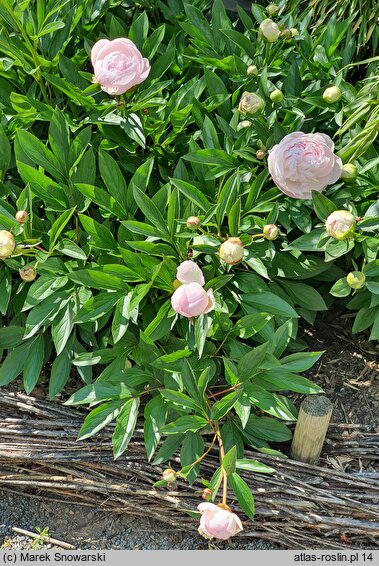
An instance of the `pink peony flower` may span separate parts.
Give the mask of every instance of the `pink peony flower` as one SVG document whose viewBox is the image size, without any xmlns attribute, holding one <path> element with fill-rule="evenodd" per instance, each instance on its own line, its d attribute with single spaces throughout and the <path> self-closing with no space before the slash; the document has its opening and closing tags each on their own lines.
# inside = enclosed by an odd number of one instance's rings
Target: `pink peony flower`
<svg viewBox="0 0 379 566">
<path fill-rule="evenodd" d="M 204 502 L 198 505 L 197 509 L 201 512 L 200 525 L 198 530 L 201 535 L 206 538 L 215 538 L 223 540 L 226 540 L 243 530 L 243 527 L 241 521 L 237 515 L 212 503 Z"/>
<path fill-rule="evenodd" d="M 111 95 L 119 95 L 124 93 L 134 86 L 139 84 L 145 80 L 149 74 L 150 70 L 150 65 L 148 59 L 142 57 L 141 53 L 136 46 L 131 40 L 124 38 L 119 38 L 111 41 L 106 39 L 102 39 L 95 43 L 91 52 L 91 60 L 94 70 L 94 77 L 104 91 Z"/>
<path fill-rule="evenodd" d="M 183 261 L 178 267 L 176 276 L 179 281 L 184 284 L 194 283 L 198 283 L 200 286 L 204 286 L 205 282 L 203 274 L 201 270 L 196 263 L 190 260 Z"/>
<path fill-rule="evenodd" d="M 296 131 L 284 137 L 279 144 L 275 145 L 269 152 L 268 163 L 268 168 L 274 182 L 281 191 L 291 197 L 302 199 L 310 199 L 312 190 L 320 192 L 328 185 L 335 183 L 340 177 L 342 169 L 342 160 L 334 154 L 334 144 L 330 137 L 322 133 L 308 134 Z"/>
<path fill-rule="evenodd" d="M 189 318 L 198 316 L 202 314 L 205 314 L 213 310 L 215 302 L 212 290 L 205 291 L 202 286 L 202 285 L 196 282 L 181 285 L 172 295 L 171 300 L 172 308 L 178 313 Z"/>
</svg>

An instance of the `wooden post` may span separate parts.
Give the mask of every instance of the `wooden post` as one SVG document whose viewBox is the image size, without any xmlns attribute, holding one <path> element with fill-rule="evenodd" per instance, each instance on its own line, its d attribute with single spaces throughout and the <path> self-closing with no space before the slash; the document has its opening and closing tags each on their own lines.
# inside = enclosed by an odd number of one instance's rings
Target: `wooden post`
<svg viewBox="0 0 379 566">
<path fill-rule="evenodd" d="M 322 395 L 310 395 L 305 398 L 301 404 L 290 453 L 292 459 L 311 464 L 317 464 L 319 459 L 332 413 L 333 409 L 333 403 L 326 397 Z"/>
</svg>

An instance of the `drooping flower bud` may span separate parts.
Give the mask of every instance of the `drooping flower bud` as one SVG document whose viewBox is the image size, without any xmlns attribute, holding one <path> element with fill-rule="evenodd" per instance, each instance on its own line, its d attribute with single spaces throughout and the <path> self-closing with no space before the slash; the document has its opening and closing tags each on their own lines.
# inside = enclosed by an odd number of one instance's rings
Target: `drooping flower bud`
<svg viewBox="0 0 379 566">
<path fill-rule="evenodd" d="M 244 120 L 240 122 L 239 122 L 237 126 L 237 131 L 239 131 L 248 127 L 252 124 L 251 123 L 249 120 Z"/>
<path fill-rule="evenodd" d="M 213 493 L 211 489 L 207 488 L 205 488 L 202 492 L 202 497 L 205 501 L 209 501 Z"/>
<path fill-rule="evenodd" d="M 333 238 L 337 240 L 342 240 L 352 236 L 355 230 L 356 221 L 356 217 L 348 211 L 344 210 L 337 210 L 329 215 L 326 221 L 326 230 L 329 235 Z"/>
<path fill-rule="evenodd" d="M 357 176 L 357 168 L 354 164 L 350 163 L 349 163 L 342 165 L 342 169 L 340 177 L 342 179 L 345 181 L 355 180 Z"/>
<path fill-rule="evenodd" d="M 173 469 L 169 468 L 169 469 L 164 470 L 162 474 L 163 480 L 167 482 L 168 483 L 172 483 L 176 481 L 176 477 L 177 475 L 175 471 Z"/>
<path fill-rule="evenodd" d="M 256 155 L 257 159 L 261 160 L 265 159 L 266 156 L 266 152 L 264 150 L 260 149 L 256 151 Z"/>
<path fill-rule="evenodd" d="M 353 271 L 348 274 L 346 279 L 349 286 L 353 289 L 358 289 L 363 288 L 365 284 L 366 278 L 364 273 L 359 271 Z"/>
<path fill-rule="evenodd" d="M 278 227 L 274 224 L 269 224 L 264 226 L 263 231 L 264 236 L 266 240 L 272 241 L 277 239 L 279 235 L 279 231 Z"/>
<path fill-rule="evenodd" d="M 4 230 L 0 230 L 0 259 L 4 259 L 11 256 L 16 246 L 15 242 L 15 238 L 11 232 Z"/>
<path fill-rule="evenodd" d="M 283 92 L 281 90 L 277 89 L 276 89 L 270 93 L 270 98 L 273 103 L 280 103 L 284 98 Z"/>
<path fill-rule="evenodd" d="M 250 76 L 258 76 L 258 69 L 256 65 L 249 65 L 247 69 L 247 75 Z"/>
<path fill-rule="evenodd" d="M 242 241 L 236 237 L 232 237 L 227 240 L 220 246 L 219 253 L 221 260 L 230 265 L 234 265 L 239 263 L 243 259 L 244 255 L 244 249 Z"/>
<path fill-rule="evenodd" d="M 33 281 L 36 277 L 36 270 L 31 266 L 24 266 L 23 268 L 19 270 L 19 272 L 20 276 L 23 281 L 29 282 Z"/>
<path fill-rule="evenodd" d="M 324 92 L 322 96 L 324 101 L 330 104 L 336 103 L 337 102 L 341 99 L 342 95 L 342 93 L 340 89 L 336 86 L 332 86 L 332 87 L 327 88 Z"/>
<path fill-rule="evenodd" d="M 187 228 L 191 230 L 196 230 L 200 227 L 201 223 L 201 221 L 198 217 L 194 216 L 190 216 L 187 220 L 186 223 Z"/>
<path fill-rule="evenodd" d="M 275 16 L 278 15 L 279 11 L 279 7 L 275 4 L 274 3 L 270 3 L 267 7 L 266 9 L 267 13 L 271 16 Z"/>
<path fill-rule="evenodd" d="M 264 100 L 258 95 L 254 93 L 244 92 L 242 95 L 239 105 L 239 112 L 247 114 L 254 114 L 260 111 L 264 108 L 265 104 Z"/>
<path fill-rule="evenodd" d="M 279 28 L 277 24 L 268 18 L 269 19 L 264 19 L 261 23 L 259 27 L 259 32 L 268 42 L 272 43 L 278 40 L 281 33 Z"/>
<path fill-rule="evenodd" d="M 23 210 L 19 210 L 16 214 L 15 216 L 16 220 L 19 224 L 23 224 L 27 222 L 28 218 L 29 215 L 27 211 Z"/>
<path fill-rule="evenodd" d="M 227 509 L 209 502 L 202 502 L 197 507 L 201 514 L 200 525 L 198 530 L 201 536 L 208 539 L 217 538 L 215 539 L 226 540 L 243 530 L 243 527 L 240 518 L 228 508 Z"/>
</svg>

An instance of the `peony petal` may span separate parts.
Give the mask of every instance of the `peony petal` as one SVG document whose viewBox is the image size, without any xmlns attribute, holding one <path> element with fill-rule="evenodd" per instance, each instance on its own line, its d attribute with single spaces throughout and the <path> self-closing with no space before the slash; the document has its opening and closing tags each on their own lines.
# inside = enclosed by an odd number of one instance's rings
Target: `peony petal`
<svg viewBox="0 0 379 566">
<path fill-rule="evenodd" d="M 101 39 L 94 44 L 91 51 L 91 59 L 92 65 L 94 68 L 97 59 L 101 50 L 105 47 L 110 43 L 112 43 L 107 39 Z"/>
<path fill-rule="evenodd" d="M 195 282 L 202 286 L 205 284 L 204 277 L 202 271 L 196 263 L 190 260 L 183 261 L 178 267 L 176 276 L 179 281 L 184 284 L 187 284 Z"/>
</svg>

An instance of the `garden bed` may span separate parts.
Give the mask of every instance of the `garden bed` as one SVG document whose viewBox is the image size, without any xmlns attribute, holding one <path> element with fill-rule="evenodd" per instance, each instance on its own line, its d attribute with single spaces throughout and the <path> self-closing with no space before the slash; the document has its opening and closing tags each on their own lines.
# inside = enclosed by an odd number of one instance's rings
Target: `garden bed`
<svg viewBox="0 0 379 566">
<path fill-rule="evenodd" d="M 323 348 L 328 341 L 329 347 L 323 359 L 313 371 L 313 376 L 335 402 L 335 410 L 319 465 L 313 466 L 250 452 L 247 457 L 257 459 L 273 467 L 277 472 L 272 475 L 246 473 L 242 475 L 255 495 L 256 517 L 235 540 L 240 547 L 256 539 L 286 548 L 331 548 L 357 547 L 373 548 L 379 532 L 379 482 L 375 464 L 378 458 L 374 416 L 376 409 L 378 384 L 375 364 L 364 340 L 353 339 L 341 320 L 329 320 L 317 323 L 316 329 L 305 329 L 304 338 Z M 196 510 L 202 487 L 199 481 L 192 486 L 180 481 L 172 490 L 152 488 L 153 484 L 159 478 L 162 468 L 148 464 L 145 458 L 142 429 L 137 427 L 135 439 L 129 446 L 126 455 L 117 462 L 113 461 L 111 438 L 112 427 L 108 427 L 97 439 L 77 443 L 76 439 L 85 411 L 71 408 L 14 392 L 0 392 L 0 485 L 5 493 L 10 491 L 40 499 L 54 507 L 57 503 L 83 506 L 91 510 L 95 507 L 116 515 L 138 516 L 142 522 L 147 517 L 167 526 L 170 530 L 195 532 L 198 523 L 186 514 L 184 510 Z M 216 450 L 204 465 L 204 473 L 210 476 L 219 464 Z M 325 329 L 333 330 L 333 325 L 344 330 L 335 331 L 334 338 Z M 172 466 L 176 467 L 177 458 L 172 458 Z"/>
</svg>

